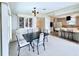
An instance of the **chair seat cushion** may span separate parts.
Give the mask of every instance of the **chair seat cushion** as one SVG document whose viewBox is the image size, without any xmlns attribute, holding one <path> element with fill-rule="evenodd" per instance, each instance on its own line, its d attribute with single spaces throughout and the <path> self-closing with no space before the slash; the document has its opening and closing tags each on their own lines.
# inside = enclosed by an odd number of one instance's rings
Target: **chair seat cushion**
<svg viewBox="0 0 79 59">
<path fill-rule="evenodd" d="M 34 40 L 33 41 L 34 45 L 37 46 L 37 41 L 38 39 Z M 42 45 L 43 43 L 43 41 L 39 41 L 38 44 L 38 45 Z"/>
<path fill-rule="evenodd" d="M 21 40 L 19 41 L 20 47 L 21 47 L 29 44 L 30 43 L 25 41 L 27 40 Z"/>
</svg>

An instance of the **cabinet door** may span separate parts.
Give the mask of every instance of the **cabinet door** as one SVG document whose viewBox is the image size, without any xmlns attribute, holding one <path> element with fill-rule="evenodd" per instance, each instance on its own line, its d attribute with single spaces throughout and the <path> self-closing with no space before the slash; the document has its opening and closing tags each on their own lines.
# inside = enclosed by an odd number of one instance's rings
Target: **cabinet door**
<svg viewBox="0 0 79 59">
<path fill-rule="evenodd" d="M 19 28 L 24 28 L 24 18 L 23 17 L 19 17 Z"/>
</svg>

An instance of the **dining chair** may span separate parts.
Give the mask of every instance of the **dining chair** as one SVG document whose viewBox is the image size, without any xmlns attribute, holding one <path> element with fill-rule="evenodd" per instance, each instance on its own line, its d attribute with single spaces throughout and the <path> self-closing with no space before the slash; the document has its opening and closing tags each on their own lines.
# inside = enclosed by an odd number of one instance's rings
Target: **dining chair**
<svg viewBox="0 0 79 59">
<path fill-rule="evenodd" d="M 27 33 L 32 33 L 33 31 L 33 29 L 27 29 Z"/>
<path fill-rule="evenodd" d="M 45 41 L 49 42 L 48 41 L 48 36 L 49 34 L 47 29 L 44 29 L 44 37 Z"/>
<path fill-rule="evenodd" d="M 20 54 L 20 49 L 26 46 L 28 46 L 29 47 L 29 51 L 30 51 L 30 43 L 25 40 L 26 39 L 21 38 L 20 34 L 21 35 L 20 33 L 16 33 L 16 37 L 18 45 L 18 57 Z"/>
<path fill-rule="evenodd" d="M 38 32 L 40 30 L 37 28 L 33 28 L 33 32 Z"/>
<path fill-rule="evenodd" d="M 37 53 L 39 56 L 39 46 L 43 45 L 45 51 L 45 42 L 44 37 L 44 33 L 40 33 L 39 39 L 33 40 L 34 49 L 36 46 L 37 48 Z"/>
</svg>

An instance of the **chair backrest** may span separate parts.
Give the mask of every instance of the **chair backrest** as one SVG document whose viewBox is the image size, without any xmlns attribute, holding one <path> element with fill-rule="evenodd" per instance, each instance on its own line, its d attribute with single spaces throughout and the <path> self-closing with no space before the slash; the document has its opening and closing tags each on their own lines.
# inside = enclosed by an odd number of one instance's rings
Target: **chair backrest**
<svg viewBox="0 0 79 59">
<path fill-rule="evenodd" d="M 32 33 L 33 31 L 33 29 L 27 29 L 27 33 Z"/>
<path fill-rule="evenodd" d="M 16 35 L 16 39 L 18 43 L 19 46 L 19 42 L 17 34 Z"/>
<path fill-rule="evenodd" d="M 39 42 L 44 40 L 44 33 L 40 33 Z"/>
<path fill-rule="evenodd" d="M 23 34 L 24 34 L 21 30 L 17 30 L 16 33 L 16 37 L 17 35 L 18 40 L 23 40 L 24 39 L 22 35 Z"/>
<path fill-rule="evenodd" d="M 40 30 L 38 28 L 34 28 L 33 31 L 34 32 L 38 32 Z"/>
<path fill-rule="evenodd" d="M 23 34 L 22 35 L 23 38 L 21 38 L 19 33 L 16 33 L 16 37 L 18 45 L 19 46 L 21 47 L 27 44 L 29 43 L 24 39 Z"/>
<path fill-rule="evenodd" d="M 48 30 L 46 29 L 43 31 L 46 33 L 48 33 Z"/>
</svg>

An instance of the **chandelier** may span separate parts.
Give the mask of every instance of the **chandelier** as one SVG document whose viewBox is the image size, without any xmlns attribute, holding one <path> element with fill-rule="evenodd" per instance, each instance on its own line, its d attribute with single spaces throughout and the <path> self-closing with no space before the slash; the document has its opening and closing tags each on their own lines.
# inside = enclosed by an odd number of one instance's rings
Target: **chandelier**
<svg viewBox="0 0 79 59">
<path fill-rule="evenodd" d="M 39 14 L 40 13 L 36 11 L 36 7 L 34 7 L 34 10 L 32 12 L 35 17 L 38 13 Z"/>
</svg>

